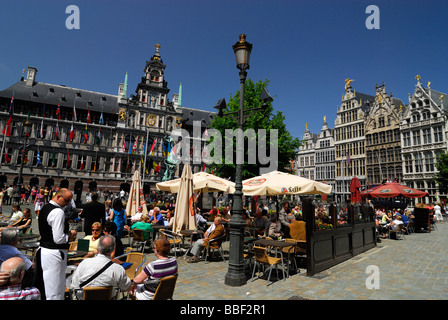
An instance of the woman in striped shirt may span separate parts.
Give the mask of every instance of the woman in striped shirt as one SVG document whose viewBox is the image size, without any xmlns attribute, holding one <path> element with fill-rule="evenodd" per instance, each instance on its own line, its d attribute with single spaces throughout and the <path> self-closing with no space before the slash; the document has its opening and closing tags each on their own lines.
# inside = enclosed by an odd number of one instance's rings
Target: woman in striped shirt
<svg viewBox="0 0 448 320">
<path fill-rule="evenodd" d="M 176 259 L 173 257 L 168 257 L 170 250 L 170 243 L 165 239 L 159 239 L 154 242 L 154 250 L 157 260 L 149 263 L 133 280 L 134 286 L 131 292 L 133 293 L 138 300 L 152 300 L 156 290 L 152 290 L 143 283 L 147 280 L 160 279 L 169 276 L 176 275 L 178 271 L 178 267 Z"/>
</svg>

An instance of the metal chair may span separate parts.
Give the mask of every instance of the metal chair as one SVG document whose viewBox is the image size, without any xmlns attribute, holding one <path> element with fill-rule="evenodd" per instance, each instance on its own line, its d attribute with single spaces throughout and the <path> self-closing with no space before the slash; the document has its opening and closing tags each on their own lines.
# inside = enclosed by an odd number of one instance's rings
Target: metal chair
<svg viewBox="0 0 448 320">
<path fill-rule="evenodd" d="M 153 300 L 172 300 L 175 288 L 176 283 L 178 276 L 176 275 L 171 275 L 173 276 L 169 276 L 162 278 L 160 282 L 154 295 Z"/>
<path fill-rule="evenodd" d="M 132 236 L 133 238 L 132 243 L 132 247 L 136 246 L 138 251 L 140 251 L 139 248 L 141 245 L 141 252 L 144 253 L 145 248 L 146 244 L 151 250 L 152 237 L 152 233 L 145 230 L 139 229 L 136 229 L 132 230 Z M 145 240 L 145 235 L 147 235 L 147 240 Z"/>
<path fill-rule="evenodd" d="M 264 247 L 253 246 L 254 254 L 254 267 L 252 275 L 252 281 L 254 281 L 255 271 L 258 265 L 258 269 L 259 271 L 261 265 L 268 265 L 269 267 L 269 273 L 267 281 L 267 285 L 274 283 L 269 283 L 270 278 L 272 270 L 274 266 L 276 267 L 277 277 L 278 279 L 278 264 L 282 264 L 283 267 L 283 259 L 281 258 L 276 258 L 268 255 L 267 251 L 268 249 Z M 286 280 L 284 267 L 283 269 L 282 267 L 284 280 Z M 263 276 L 266 272 L 266 269 L 263 273 Z M 262 276 L 258 276 L 257 279 L 261 277 Z"/>
<path fill-rule="evenodd" d="M 176 248 L 180 250 L 181 249 L 182 239 L 183 239 L 181 235 L 175 232 L 168 230 L 164 229 L 160 229 L 159 232 L 161 238 L 168 240 L 170 244 L 173 249 L 176 259 L 177 257 Z"/>
<path fill-rule="evenodd" d="M 216 250 L 219 252 L 223 261 L 226 261 L 224 257 L 224 252 L 222 248 L 222 244 L 223 242 L 226 238 L 226 234 L 224 231 L 223 235 L 220 236 L 216 238 L 210 240 L 204 250 L 203 255 L 205 255 L 205 261 L 207 261 L 207 257 Z"/>
<path fill-rule="evenodd" d="M 288 238 L 287 237 L 284 241 L 293 244 L 289 247 L 286 247 L 282 248 L 282 253 L 287 255 L 287 260 L 286 258 L 288 265 L 287 271 L 287 275 L 289 278 L 289 273 L 291 261 L 293 261 L 295 268 L 296 273 L 298 273 L 298 268 L 296 260 L 296 254 L 300 253 L 299 252 L 299 249 L 297 243 L 294 239 Z"/>
<path fill-rule="evenodd" d="M 405 239 L 405 237 L 404 232 L 405 228 L 403 224 L 399 224 L 401 225 L 398 225 L 396 230 L 395 230 L 390 227 L 389 228 L 389 239 L 391 239 L 391 234 L 395 234 L 396 239 L 399 240 L 400 240 L 401 237 L 404 241 Z"/>
</svg>

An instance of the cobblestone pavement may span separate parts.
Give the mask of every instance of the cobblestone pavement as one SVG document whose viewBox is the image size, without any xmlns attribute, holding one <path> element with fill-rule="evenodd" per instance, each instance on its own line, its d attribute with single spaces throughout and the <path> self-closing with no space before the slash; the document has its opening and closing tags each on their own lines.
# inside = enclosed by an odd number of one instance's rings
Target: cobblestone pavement
<svg viewBox="0 0 448 320">
<path fill-rule="evenodd" d="M 178 256 L 179 270 L 179 276 L 174 295 L 174 300 L 281 300 L 296 299 L 319 300 L 437 300 L 448 299 L 448 247 L 445 242 L 448 228 L 448 222 L 444 223 L 438 223 L 436 229 L 429 233 L 418 233 L 406 235 L 404 240 L 385 239 L 374 248 L 311 277 L 306 276 L 306 270 L 301 268 L 299 273 L 291 275 L 285 282 L 282 278 L 276 281 L 271 285 L 266 286 L 266 279 L 261 278 L 252 282 L 249 278 L 252 270 L 247 270 L 248 283 L 239 287 L 225 286 L 224 281 L 228 268 L 228 262 L 219 261 L 218 256 L 209 263 L 202 261 L 190 264 Z M 369 284 L 372 273 L 366 271 L 373 265 L 379 273 L 379 288 L 369 289 L 365 282 Z M 146 254 L 148 263 L 156 258 L 153 253 Z M 228 250 L 229 242 L 224 242 L 225 256 L 228 260 Z M 33 231 L 37 233 L 37 220 L 33 218 Z M 9 212 L 7 206 L 3 212 Z M 127 240 L 123 241 L 127 246 Z M 79 237 L 84 235 L 80 232 Z"/>
</svg>

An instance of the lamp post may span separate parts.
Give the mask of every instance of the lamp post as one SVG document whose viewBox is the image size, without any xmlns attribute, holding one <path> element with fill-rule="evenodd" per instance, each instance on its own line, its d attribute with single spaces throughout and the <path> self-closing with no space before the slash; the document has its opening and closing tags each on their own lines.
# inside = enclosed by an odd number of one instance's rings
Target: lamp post
<svg viewBox="0 0 448 320">
<path fill-rule="evenodd" d="M 26 154 L 26 146 L 28 138 L 31 134 L 32 124 L 30 124 L 28 119 L 27 119 L 22 128 L 22 134 L 24 134 L 25 138 L 22 151 L 22 154 L 20 167 L 18 175 L 17 184 L 18 187 L 21 188 L 23 184 L 23 174 L 22 176 L 23 171 L 24 157 Z"/>
<path fill-rule="evenodd" d="M 224 98 L 220 99 L 214 107 L 218 110 L 218 116 L 237 116 L 238 128 L 237 136 L 236 157 L 235 191 L 233 195 L 232 217 L 229 222 L 230 228 L 230 252 L 228 272 L 225 277 L 225 284 L 231 286 L 241 286 L 247 283 L 244 268 L 243 249 L 244 247 L 244 229 L 246 225 L 242 217 L 243 213 L 242 168 L 244 161 L 244 140 L 243 127 L 246 120 L 253 112 L 265 109 L 273 99 L 265 87 L 260 95 L 262 102 L 262 106 L 248 109 L 244 109 L 244 104 L 245 82 L 247 74 L 246 70 L 249 69 L 249 59 L 253 44 L 247 43 L 245 34 L 241 34 L 239 40 L 233 47 L 239 72 L 240 80 L 240 103 L 238 111 L 224 113 L 223 111 L 227 106 Z"/>
<path fill-rule="evenodd" d="M 238 113 L 238 131 L 237 136 L 236 159 L 235 191 L 233 196 L 232 217 L 229 222 L 230 228 L 230 252 L 228 272 L 225 277 L 225 284 L 231 286 L 239 286 L 243 285 L 247 282 L 244 270 L 243 248 L 244 240 L 244 230 L 245 224 L 242 217 L 243 211 L 243 207 L 242 198 L 243 194 L 242 189 L 242 168 L 244 160 L 244 138 L 243 134 L 244 116 L 244 104 L 245 82 L 247 74 L 246 70 L 250 68 L 249 61 L 250 55 L 252 48 L 252 44 L 248 43 L 244 34 L 241 34 L 238 42 L 233 45 L 237 66 L 239 70 L 240 84 L 240 103 Z"/>
</svg>

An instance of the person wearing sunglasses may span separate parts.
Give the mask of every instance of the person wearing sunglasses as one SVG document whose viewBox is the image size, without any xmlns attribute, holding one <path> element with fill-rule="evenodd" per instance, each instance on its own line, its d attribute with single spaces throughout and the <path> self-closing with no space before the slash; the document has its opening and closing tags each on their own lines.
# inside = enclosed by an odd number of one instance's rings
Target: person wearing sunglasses
<svg viewBox="0 0 448 320">
<path fill-rule="evenodd" d="M 89 240 L 89 251 L 87 255 L 85 257 L 87 258 L 95 256 L 98 252 L 98 245 L 100 237 L 103 235 L 102 224 L 98 222 L 94 222 L 96 223 L 93 223 L 91 228 L 92 234 L 90 235 L 85 236 L 84 239 Z"/>
<path fill-rule="evenodd" d="M 34 285 L 38 288 L 41 293 L 42 300 L 63 300 L 65 295 L 65 287 L 67 260 L 67 250 L 69 247 L 69 242 L 75 240 L 77 236 L 77 230 L 69 230 L 69 224 L 65 217 L 63 208 L 71 202 L 73 196 L 70 190 L 64 188 L 60 188 L 49 202 L 43 206 L 40 212 L 38 222 L 40 238 L 40 245 L 36 253 L 36 268 Z"/>
</svg>

